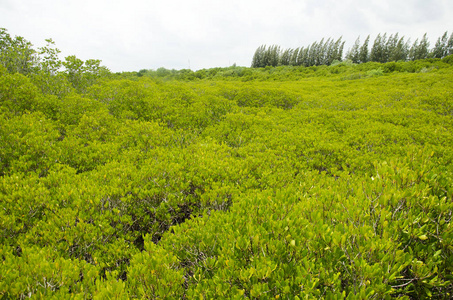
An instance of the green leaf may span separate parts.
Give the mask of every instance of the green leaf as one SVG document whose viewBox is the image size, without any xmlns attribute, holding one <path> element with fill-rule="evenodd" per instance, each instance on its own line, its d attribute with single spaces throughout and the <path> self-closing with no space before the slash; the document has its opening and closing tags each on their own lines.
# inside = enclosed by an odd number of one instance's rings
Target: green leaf
<svg viewBox="0 0 453 300">
<path fill-rule="evenodd" d="M 420 240 L 424 240 L 423 241 L 428 239 L 428 237 L 426 235 L 422 235 L 418 237 Z"/>
</svg>

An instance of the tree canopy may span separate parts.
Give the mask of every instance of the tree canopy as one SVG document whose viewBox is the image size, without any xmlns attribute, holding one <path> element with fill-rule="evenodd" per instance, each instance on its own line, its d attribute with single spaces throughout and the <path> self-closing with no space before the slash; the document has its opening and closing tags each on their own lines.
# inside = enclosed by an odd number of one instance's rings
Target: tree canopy
<svg viewBox="0 0 453 300">
<path fill-rule="evenodd" d="M 369 45 L 370 35 L 366 38 L 363 44 L 360 44 L 360 37 L 358 37 L 354 44 L 346 53 L 345 58 L 355 63 L 364 63 L 371 61 L 383 63 L 395 61 L 406 61 L 430 58 L 443 58 L 453 53 L 453 32 L 448 38 L 448 32 L 445 32 L 443 36 L 439 37 L 433 49 L 429 49 L 429 42 L 425 33 L 420 42 L 418 39 L 410 46 L 410 39 L 405 40 L 404 36 L 400 37 L 398 33 L 388 36 L 387 33 L 377 35 L 370 49 Z M 336 41 L 330 38 L 326 40 L 324 38 L 319 42 L 314 42 L 306 48 L 302 47 L 294 49 L 283 49 L 276 45 L 268 47 L 265 45 L 260 46 L 256 51 L 253 57 L 251 66 L 254 68 L 282 65 L 308 66 L 330 65 L 335 61 L 343 61 L 343 50 L 345 42 L 340 38 Z"/>
</svg>

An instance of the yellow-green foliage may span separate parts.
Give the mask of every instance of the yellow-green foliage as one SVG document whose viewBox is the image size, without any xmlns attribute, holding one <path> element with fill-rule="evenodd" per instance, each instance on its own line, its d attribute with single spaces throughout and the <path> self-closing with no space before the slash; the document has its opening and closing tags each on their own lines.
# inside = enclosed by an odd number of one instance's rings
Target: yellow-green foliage
<svg viewBox="0 0 453 300">
<path fill-rule="evenodd" d="M 242 299 L 330 299 L 451 298 L 453 291 L 453 173 L 453 70 L 450 57 L 443 59 L 391 63 L 337 64 L 332 66 L 249 69 L 237 67 L 196 71 L 164 72 L 156 78 L 131 74 L 110 75 L 85 81 L 83 73 L 79 74 L 79 86 L 70 86 L 63 74 L 10 74 L 4 67 L 0 71 L 0 298 L 59 298 Z"/>
</svg>

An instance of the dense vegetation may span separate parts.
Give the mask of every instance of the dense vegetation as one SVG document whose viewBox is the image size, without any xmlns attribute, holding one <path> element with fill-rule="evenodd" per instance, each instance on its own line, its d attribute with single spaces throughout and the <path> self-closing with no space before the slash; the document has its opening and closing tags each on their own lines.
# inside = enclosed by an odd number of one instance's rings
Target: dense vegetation
<svg viewBox="0 0 453 300">
<path fill-rule="evenodd" d="M 355 63 L 365 63 L 370 61 L 383 63 L 401 61 L 411 61 L 429 58 L 442 58 L 453 54 L 453 32 L 449 37 L 446 31 L 442 36 L 437 39 L 434 48 L 429 49 L 429 43 L 426 33 L 421 40 L 417 39 L 411 44 L 410 39 L 406 40 L 404 36 L 400 37 L 398 33 L 387 36 L 387 33 L 377 35 L 371 48 L 369 35 L 361 46 L 359 36 L 350 50 L 347 51 L 345 58 Z M 252 67 L 257 68 L 269 66 L 289 65 L 296 66 L 303 66 L 307 67 L 311 66 L 328 65 L 342 61 L 345 42 L 340 38 L 336 40 L 329 38 L 325 41 L 324 37 L 320 42 L 315 42 L 306 47 L 282 49 L 276 45 L 269 46 L 263 45 L 256 50 L 252 60 Z"/>
<path fill-rule="evenodd" d="M 349 62 L 328 66 L 285 66 L 256 69 L 237 67 L 193 71 L 147 70 L 113 75 L 96 60 L 83 62 L 72 55 L 61 62 L 52 43 L 36 52 L 24 38 L 12 38 L 3 30 L 0 60 L 0 296 L 6 299 L 35 297 L 191 299 L 234 298 L 313 299 L 452 298 L 453 289 L 453 172 L 453 57 L 405 62 L 353 64 Z"/>
</svg>

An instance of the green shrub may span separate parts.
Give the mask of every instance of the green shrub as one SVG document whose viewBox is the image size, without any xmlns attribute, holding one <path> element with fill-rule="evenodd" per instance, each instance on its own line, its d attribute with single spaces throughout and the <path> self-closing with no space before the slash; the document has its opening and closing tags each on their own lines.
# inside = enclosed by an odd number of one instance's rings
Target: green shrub
<svg viewBox="0 0 453 300">
<path fill-rule="evenodd" d="M 371 77 L 376 76 L 382 76 L 384 72 L 381 68 L 377 68 L 379 69 L 375 69 L 367 71 L 367 75 Z"/>
<path fill-rule="evenodd" d="M 450 299 L 453 292 L 453 233 L 451 223 L 453 191 L 452 112 L 452 70 L 448 58 L 407 62 L 351 64 L 347 62 L 318 67 L 285 66 L 256 69 L 233 67 L 197 71 L 151 70 L 111 75 L 115 78 L 78 75 L 70 80 L 78 88 L 67 88 L 67 82 L 59 77 L 11 74 L 0 68 L 0 298 L 131 298 L 190 299 L 194 298 L 307 299 L 315 298 L 338 299 L 392 299 Z"/>
</svg>

